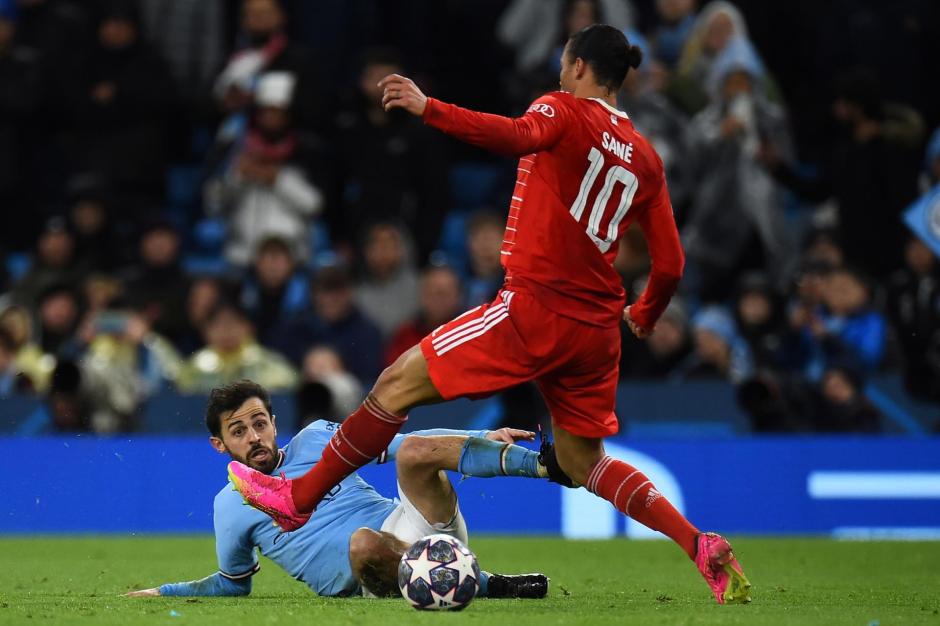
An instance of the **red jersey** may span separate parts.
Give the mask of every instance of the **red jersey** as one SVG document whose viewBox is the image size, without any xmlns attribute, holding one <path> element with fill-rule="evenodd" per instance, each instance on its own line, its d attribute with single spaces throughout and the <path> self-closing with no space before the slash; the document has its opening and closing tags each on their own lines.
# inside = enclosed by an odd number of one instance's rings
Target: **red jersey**
<svg viewBox="0 0 940 626">
<path fill-rule="evenodd" d="M 667 190 L 662 162 L 646 139 L 637 132 L 627 115 L 599 99 L 576 98 L 566 92 L 554 92 L 537 99 L 522 117 L 514 119 L 472 111 L 429 98 L 423 117 L 425 123 L 469 143 L 504 154 L 520 157 L 501 253 L 507 288 L 531 292 L 547 308 L 561 315 L 599 326 L 618 325 L 625 299 L 621 279 L 613 267 L 619 240 L 630 224 L 636 221 L 644 233 L 653 265 L 647 287 L 631 309 L 632 319 L 643 328 L 652 329 L 675 291 L 682 274 L 684 258 Z"/>
</svg>

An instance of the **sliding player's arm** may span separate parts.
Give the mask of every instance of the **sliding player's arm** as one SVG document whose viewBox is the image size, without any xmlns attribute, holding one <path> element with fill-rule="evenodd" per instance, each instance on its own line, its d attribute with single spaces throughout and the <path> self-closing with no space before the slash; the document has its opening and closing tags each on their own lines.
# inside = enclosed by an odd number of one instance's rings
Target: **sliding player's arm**
<svg viewBox="0 0 940 626">
<path fill-rule="evenodd" d="M 637 220 L 646 240 L 651 260 L 651 269 L 646 287 L 635 303 L 625 309 L 624 318 L 633 333 L 642 339 L 654 330 L 656 322 L 664 311 L 675 292 L 683 273 L 685 258 L 676 225 L 664 177 L 657 197 L 649 209 L 638 216 Z"/>
<path fill-rule="evenodd" d="M 387 109 L 402 108 L 415 115 L 422 117 L 425 123 L 465 142 L 499 153 L 512 156 L 520 156 L 549 149 L 558 143 L 564 135 L 571 114 L 567 96 L 559 94 L 549 94 L 537 99 L 523 116 L 514 118 L 472 111 L 425 96 L 410 79 L 395 74 L 384 78 L 378 85 L 384 88 L 383 105 Z"/>
<path fill-rule="evenodd" d="M 156 588 L 132 592 L 126 595 L 139 597 L 144 596 L 208 597 L 217 596 L 245 596 L 250 594 L 252 586 L 252 576 L 261 568 L 250 537 L 250 532 L 245 525 L 238 523 L 240 510 L 233 510 L 227 499 L 221 502 L 218 496 L 215 503 L 214 518 L 217 557 L 219 565 L 219 571 L 202 579 L 185 582 L 163 584 Z"/>
<path fill-rule="evenodd" d="M 396 435 L 384 453 L 372 461 L 377 464 L 393 462 L 399 449 L 406 438 L 410 436 L 421 436 L 425 437 L 440 436 L 456 436 L 491 440 L 511 444 L 517 441 L 534 441 L 535 433 L 527 431 L 509 428 L 502 428 L 494 431 L 481 430 L 431 429 Z"/>
</svg>

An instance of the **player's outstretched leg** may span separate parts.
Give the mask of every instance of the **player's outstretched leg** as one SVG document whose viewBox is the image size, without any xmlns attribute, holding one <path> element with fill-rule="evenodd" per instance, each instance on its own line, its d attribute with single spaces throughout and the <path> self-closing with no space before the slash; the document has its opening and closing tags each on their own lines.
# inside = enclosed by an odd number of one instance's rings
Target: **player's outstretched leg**
<svg viewBox="0 0 940 626">
<path fill-rule="evenodd" d="M 695 563 L 719 603 L 734 602 L 749 602 L 750 585 L 727 540 L 714 533 L 702 533 L 689 522 L 655 487 L 645 474 L 631 465 L 604 454 L 602 440 L 576 436 L 560 428 L 555 428 L 556 451 L 561 468 L 576 482 L 584 485 L 588 490 L 612 503 L 615 508 L 648 527 L 663 533 L 680 546 Z"/>
<path fill-rule="evenodd" d="M 418 345 L 404 354 L 382 373 L 372 390 L 358 410 L 345 419 L 324 450 L 321 459 L 304 475 L 292 480 L 264 474 L 236 461 L 229 463 L 229 475 L 232 483 L 250 505 L 269 514 L 284 531 L 295 530 L 303 525 L 323 497 L 337 484 L 351 473 L 369 462 L 384 451 L 407 419 L 407 411 L 418 405 L 442 401 L 428 375 L 427 363 Z"/>
</svg>

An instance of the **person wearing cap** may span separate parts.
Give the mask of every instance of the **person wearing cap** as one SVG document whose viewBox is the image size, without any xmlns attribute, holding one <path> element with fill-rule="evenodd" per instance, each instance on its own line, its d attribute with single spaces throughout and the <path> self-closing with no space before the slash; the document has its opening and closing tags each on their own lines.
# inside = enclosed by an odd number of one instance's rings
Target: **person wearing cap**
<svg viewBox="0 0 940 626">
<path fill-rule="evenodd" d="M 228 237 L 225 249 L 226 260 L 238 267 L 247 267 L 261 242 L 270 237 L 277 236 L 289 244 L 295 257 L 302 262 L 309 257 L 308 242 L 311 219 L 322 210 L 324 196 L 298 164 L 298 137 L 292 125 L 290 105 L 296 82 L 295 76 L 287 72 L 268 72 L 258 80 L 251 125 L 243 143 L 238 145 L 228 166 L 220 176 L 207 182 L 206 199 L 209 211 L 228 215 Z"/>
</svg>

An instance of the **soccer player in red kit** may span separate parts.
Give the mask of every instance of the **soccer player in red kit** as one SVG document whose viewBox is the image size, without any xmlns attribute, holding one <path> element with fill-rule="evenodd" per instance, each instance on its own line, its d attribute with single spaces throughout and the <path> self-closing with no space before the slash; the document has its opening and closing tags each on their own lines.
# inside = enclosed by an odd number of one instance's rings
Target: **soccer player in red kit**
<svg viewBox="0 0 940 626">
<path fill-rule="evenodd" d="M 550 409 L 555 437 L 554 456 L 545 461 L 640 523 L 668 535 L 694 560 L 719 603 L 748 601 L 749 585 L 727 541 L 717 534 L 700 532 L 670 504 L 639 469 L 604 454 L 603 438 L 617 433 L 618 421 L 614 412 L 620 347 L 619 326 L 621 315 L 636 336 L 646 338 L 673 295 L 682 274 L 684 260 L 660 158 L 624 112 L 615 109 L 616 95 L 629 69 L 640 64 L 641 54 L 618 29 L 595 24 L 570 37 L 563 55 L 559 90 L 537 99 L 522 117 L 513 119 L 471 111 L 427 97 L 408 79 L 394 74 L 381 81 L 385 109 L 400 108 L 422 117 L 426 124 L 474 145 L 520 158 L 501 254 L 506 276 L 504 288 L 492 303 L 471 310 L 433 332 L 383 372 L 362 406 L 344 421 L 318 463 L 305 475 L 292 480 L 263 474 L 235 462 L 230 465 L 231 480 L 250 504 L 269 513 L 285 531 L 302 526 L 323 496 L 347 475 L 380 454 L 402 426 L 411 407 L 462 397 L 480 398 L 534 379 Z M 624 308 L 624 289 L 613 265 L 619 239 L 633 221 L 643 230 L 653 263 L 645 291 L 633 305 Z"/>
</svg>

